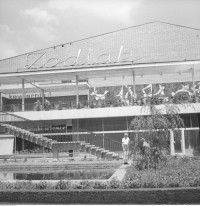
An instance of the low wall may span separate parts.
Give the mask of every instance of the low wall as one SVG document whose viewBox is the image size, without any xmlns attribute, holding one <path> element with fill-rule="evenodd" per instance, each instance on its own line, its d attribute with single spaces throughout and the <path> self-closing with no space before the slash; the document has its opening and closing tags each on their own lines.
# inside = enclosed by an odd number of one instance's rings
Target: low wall
<svg viewBox="0 0 200 206">
<path fill-rule="evenodd" d="M 173 188 L 163 189 L 165 188 L 157 189 L 110 189 L 101 189 L 89 190 L 57 190 L 41 191 L 43 190 L 35 191 L 0 191 L 0 202 L 7 203 L 5 202 L 14 203 L 35 203 L 39 204 L 43 203 L 48 204 L 48 203 L 61 204 L 108 204 L 110 203 L 115 204 L 119 203 L 124 204 L 178 204 L 183 204 L 200 203 L 200 187 L 195 188 Z"/>
<path fill-rule="evenodd" d="M 63 151 L 67 151 L 72 150 L 79 151 L 80 149 L 80 143 L 82 143 L 77 141 L 75 142 L 57 142 L 53 144 L 52 145 L 53 154 L 53 158 L 55 158 L 59 159 L 59 152 Z"/>
<path fill-rule="evenodd" d="M 1 157 L 4 158 L 4 156 L 7 157 L 9 157 L 13 155 L 13 149 L 14 141 L 14 137 L 13 135 L 9 135 L 4 134 L 0 135 L 0 159 Z"/>
</svg>

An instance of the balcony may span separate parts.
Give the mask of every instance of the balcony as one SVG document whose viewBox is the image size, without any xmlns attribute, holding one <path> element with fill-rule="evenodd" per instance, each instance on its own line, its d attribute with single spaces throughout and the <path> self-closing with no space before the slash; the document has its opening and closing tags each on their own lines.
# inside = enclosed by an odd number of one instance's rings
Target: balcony
<svg viewBox="0 0 200 206">
<path fill-rule="evenodd" d="M 182 99 L 172 99 L 168 100 L 168 97 L 161 97 L 159 98 L 133 99 L 133 101 L 128 103 L 123 103 L 119 101 L 91 101 L 69 102 L 61 102 L 63 101 L 55 102 L 49 102 L 43 105 L 35 103 L 33 104 L 25 104 L 25 111 L 22 111 L 22 105 L 13 105 L 15 104 L 2 106 L 2 111 L 7 112 L 11 112 L 19 116 L 32 120 L 71 119 L 95 118 L 132 116 L 146 115 L 150 115 L 150 106 L 154 105 L 165 113 L 168 106 L 173 104 L 177 108 L 179 113 L 185 114 L 190 113 L 200 113 L 200 102 L 198 98 L 194 99 L 194 98 L 187 99 L 183 97 Z"/>
</svg>

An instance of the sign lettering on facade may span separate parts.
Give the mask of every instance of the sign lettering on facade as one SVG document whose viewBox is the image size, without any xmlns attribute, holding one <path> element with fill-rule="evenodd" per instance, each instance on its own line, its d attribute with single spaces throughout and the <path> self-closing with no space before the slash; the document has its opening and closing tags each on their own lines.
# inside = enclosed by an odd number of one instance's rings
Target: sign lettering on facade
<svg viewBox="0 0 200 206">
<path fill-rule="evenodd" d="M 33 94 L 29 93 L 31 94 L 27 94 L 26 93 L 25 98 L 38 98 L 43 96 L 39 93 L 31 93 Z M 22 99 L 22 95 L 20 94 L 9 94 L 9 97 L 7 98 L 12 99 Z"/>
<path fill-rule="evenodd" d="M 112 55 L 109 53 L 103 53 L 96 55 L 93 49 L 83 50 L 84 49 L 79 49 L 76 53 L 75 55 L 69 55 L 65 58 L 61 58 L 53 56 L 49 57 L 47 57 L 47 51 L 35 53 L 29 53 L 26 58 L 26 63 L 25 68 L 30 69 L 51 68 L 59 66 L 64 66 L 62 67 L 69 66 L 81 65 L 90 64 L 97 64 L 108 63 L 112 63 L 111 60 Z M 131 51 L 126 48 L 123 47 L 125 46 L 120 46 L 117 56 L 115 53 L 116 59 L 112 61 L 115 62 L 119 63 L 120 62 L 127 61 L 133 56 Z"/>
</svg>

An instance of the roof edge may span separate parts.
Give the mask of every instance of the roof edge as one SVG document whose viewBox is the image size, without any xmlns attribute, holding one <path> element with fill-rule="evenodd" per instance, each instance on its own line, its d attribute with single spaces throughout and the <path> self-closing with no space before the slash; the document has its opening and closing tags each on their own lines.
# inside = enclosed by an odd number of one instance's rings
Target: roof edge
<svg viewBox="0 0 200 206">
<path fill-rule="evenodd" d="M 194 30 L 200 31 L 200 29 L 198 29 L 190 27 L 180 25 L 176 24 L 170 23 L 159 21 L 151 21 L 153 22 L 149 22 L 133 26 L 127 27 L 120 29 L 109 32 L 104 33 L 102 34 L 96 35 L 73 41 L 61 44 L 55 45 L 41 49 L 36 50 L 28 52 L 18 55 L 3 59 L 0 59 L 0 61 L 6 60 L 14 58 L 21 56 L 26 55 L 30 53 L 38 52 L 52 48 L 61 46 L 69 44 L 71 45 L 71 44 L 82 41 L 105 35 L 110 34 L 121 31 L 136 27 L 138 27 L 154 23 L 159 23 L 171 25 L 180 27 Z"/>
</svg>

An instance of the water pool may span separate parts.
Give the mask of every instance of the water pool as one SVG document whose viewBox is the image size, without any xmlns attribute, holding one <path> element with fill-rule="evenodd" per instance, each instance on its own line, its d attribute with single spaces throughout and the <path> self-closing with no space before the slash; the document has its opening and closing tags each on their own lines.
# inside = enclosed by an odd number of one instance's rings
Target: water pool
<svg viewBox="0 0 200 206">
<path fill-rule="evenodd" d="M 96 179 L 108 179 L 113 175 L 116 170 L 114 169 L 84 169 L 79 170 L 58 170 L 52 171 L 54 170 L 40 171 L 6 171 L 0 172 L 0 181 L 13 180 L 62 180 L 77 180 Z"/>
</svg>

